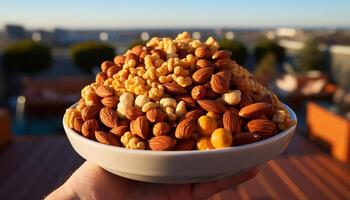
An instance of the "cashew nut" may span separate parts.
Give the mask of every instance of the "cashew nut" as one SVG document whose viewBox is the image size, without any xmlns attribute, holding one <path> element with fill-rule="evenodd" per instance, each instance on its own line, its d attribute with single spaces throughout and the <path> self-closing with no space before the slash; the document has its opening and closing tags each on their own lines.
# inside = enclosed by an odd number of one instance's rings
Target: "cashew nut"
<svg viewBox="0 0 350 200">
<path fill-rule="evenodd" d="M 153 108 L 155 108 L 159 106 L 157 103 L 151 102 L 149 102 L 145 104 L 142 106 L 142 112 L 146 112 Z"/>
<path fill-rule="evenodd" d="M 130 93 L 123 93 L 119 98 L 119 102 L 123 102 L 129 106 L 133 106 L 134 100 L 134 98 L 132 94 Z"/>
<path fill-rule="evenodd" d="M 241 99 L 241 91 L 239 90 L 233 90 L 231 91 L 230 91 L 222 95 L 221 99 L 227 104 L 230 105 L 236 105 L 240 103 Z"/>
<path fill-rule="evenodd" d="M 121 119 L 125 118 L 126 110 L 133 105 L 126 104 L 125 102 L 119 102 L 117 107 L 117 111 L 118 117 L 123 118 Z"/>
<path fill-rule="evenodd" d="M 174 113 L 175 111 L 173 108 L 169 107 L 165 107 L 164 110 L 166 113 Z"/>
<path fill-rule="evenodd" d="M 164 110 L 167 115 L 167 116 L 170 122 L 171 121 L 176 121 L 177 117 L 175 113 L 174 114 L 174 109 L 170 107 L 166 107 Z"/>
<path fill-rule="evenodd" d="M 144 105 L 149 102 L 150 102 L 150 98 L 145 95 L 140 95 L 135 98 L 135 102 L 134 103 L 136 107 L 138 107 L 142 108 L 143 106 Z"/>
<path fill-rule="evenodd" d="M 177 106 L 175 110 L 175 113 L 178 118 L 179 118 L 183 117 L 186 113 L 187 111 L 186 107 L 186 103 L 184 101 L 180 101 Z"/>
<path fill-rule="evenodd" d="M 164 108 L 165 107 L 170 107 L 174 109 L 176 108 L 177 104 L 176 100 L 172 98 L 162 98 L 160 101 L 160 106 Z"/>
<path fill-rule="evenodd" d="M 172 113 L 169 113 L 167 114 L 169 121 L 176 121 L 177 119 L 177 118 L 176 114 Z"/>
</svg>

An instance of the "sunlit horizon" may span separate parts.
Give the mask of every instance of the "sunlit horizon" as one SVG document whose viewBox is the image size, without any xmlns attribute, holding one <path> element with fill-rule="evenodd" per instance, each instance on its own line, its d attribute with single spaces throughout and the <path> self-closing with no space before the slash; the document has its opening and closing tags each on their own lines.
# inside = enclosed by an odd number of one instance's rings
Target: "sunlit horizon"
<svg viewBox="0 0 350 200">
<path fill-rule="evenodd" d="M 156 28 L 259 28 L 282 27 L 321 28 L 350 28 L 350 12 L 347 11 L 350 6 L 350 1 L 337 0 L 332 2 L 324 1 L 294 1 L 282 2 L 274 0 L 270 0 L 262 2 L 256 0 L 245 2 L 219 1 L 221 2 L 191 0 L 191 1 L 164 2 L 159 0 L 151 1 L 135 1 L 131 2 L 121 1 L 105 1 L 103 2 L 94 0 L 88 3 L 80 0 L 72 2 L 66 0 L 62 0 L 58 2 L 50 2 L 39 0 L 34 2 L 5 0 L 1 4 L 0 28 L 2 28 L 7 24 L 16 24 L 24 26 L 29 29 L 51 29 L 56 28 L 79 29 L 130 29 L 145 28 L 149 29 Z"/>
</svg>

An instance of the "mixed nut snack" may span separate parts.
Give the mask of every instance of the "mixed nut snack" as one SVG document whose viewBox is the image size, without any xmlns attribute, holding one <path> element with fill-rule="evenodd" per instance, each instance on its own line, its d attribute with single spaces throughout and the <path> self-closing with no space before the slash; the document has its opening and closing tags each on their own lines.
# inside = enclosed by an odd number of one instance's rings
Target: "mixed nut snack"
<svg viewBox="0 0 350 200">
<path fill-rule="evenodd" d="M 136 46 L 129 50 L 123 55 L 117 55 L 113 61 L 106 61 L 101 64 L 101 72 L 97 74 L 95 82 L 85 87 L 81 93 L 82 97 L 76 107 L 67 109 L 64 118 L 64 123 L 85 137 L 106 144 L 133 149 L 168 150 L 196 150 L 217 149 L 246 144 L 265 139 L 289 127 L 295 123 L 276 96 L 263 86 L 258 83 L 247 70 L 231 59 L 231 52 L 224 50 L 219 50 L 219 45 L 211 36 L 204 42 L 190 38 L 189 32 L 182 32 L 175 39 L 154 37 L 144 46 Z"/>
</svg>

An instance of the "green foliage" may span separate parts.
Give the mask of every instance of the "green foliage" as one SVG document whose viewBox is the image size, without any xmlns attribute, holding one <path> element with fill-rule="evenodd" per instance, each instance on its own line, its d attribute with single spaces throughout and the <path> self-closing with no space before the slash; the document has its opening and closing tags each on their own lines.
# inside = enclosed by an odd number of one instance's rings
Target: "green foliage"
<svg viewBox="0 0 350 200">
<path fill-rule="evenodd" d="M 27 75 L 32 76 L 36 73 L 48 69 L 51 63 L 52 59 L 50 48 L 46 45 L 28 40 L 20 41 L 15 43 L 7 48 L 4 52 L 2 60 L 3 60 L 3 65 L 10 70 L 13 70 L 21 72 Z"/>
<path fill-rule="evenodd" d="M 272 52 L 269 52 L 259 61 L 254 70 L 254 74 L 257 79 L 261 81 L 266 83 L 271 80 L 277 76 L 277 70 L 276 72 L 277 66 L 277 60 L 275 56 Z"/>
<path fill-rule="evenodd" d="M 70 53 L 74 63 L 79 69 L 85 72 L 91 73 L 93 67 L 98 66 L 104 61 L 107 60 L 111 60 L 114 58 L 115 54 L 114 48 L 108 44 L 91 41 L 87 41 L 89 42 L 83 42 L 75 44 L 70 48 Z"/>
<path fill-rule="evenodd" d="M 278 63 L 282 63 L 285 57 L 285 49 L 277 44 L 275 41 L 267 39 L 262 39 L 262 40 L 258 42 L 255 46 L 254 53 L 256 62 L 259 63 L 264 56 L 268 53 L 273 53 Z"/>
<path fill-rule="evenodd" d="M 138 45 L 142 45 L 145 46 L 147 42 L 143 40 L 139 39 L 138 39 L 134 41 L 129 44 L 127 49 L 131 49 L 136 46 Z"/>
<path fill-rule="evenodd" d="M 219 41 L 220 47 L 221 49 L 228 50 L 232 52 L 231 58 L 241 65 L 245 65 L 247 56 L 247 49 L 245 45 L 241 42 L 237 40 L 235 40 L 223 39 Z"/>
<path fill-rule="evenodd" d="M 304 47 L 301 51 L 300 54 L 299 67 L 300 65 L 301 70 L 305 72 L 311 70 L 320 70 L 324 69 L 325 66 L 323 53 L 319 50 L 317 41 L 313 38 L 311 38 L 305 42 Z"/>
</svg>

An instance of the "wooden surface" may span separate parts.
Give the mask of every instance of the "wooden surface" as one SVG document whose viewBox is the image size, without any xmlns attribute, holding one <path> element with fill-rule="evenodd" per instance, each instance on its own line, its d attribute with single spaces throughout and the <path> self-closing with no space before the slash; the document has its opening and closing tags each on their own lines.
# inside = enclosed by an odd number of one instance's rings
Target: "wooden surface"
<svg viewBox="0 0 350 200">
<path fill-rule="evenodd" d="M 251 199 L 261 200 L 270 199 L 315 199 L 319 200 L 326 199 L 350 199 L 350 168 L 349 164 L 342 164 L 334 160 L 327 154 L 323 152 L 299 135 L 296 135 L 292 140 L 292 142 L 286 151 L 276 159 L 265 164 L 260 167 L 260 173 L 253 179 L 235 188 L 230 189 L 215 195 L 209 199 L 215 200 L 234 199 L 240 199 L 244 200 Z M 76 154 L 64 136 L 52 136 L 50 137 L 18 137 L 8 146 L 4 149 L 0 150 L 0 199 L 4 200 L 41 199 L 65 180 L 84 160 Z"/>
</svg>

